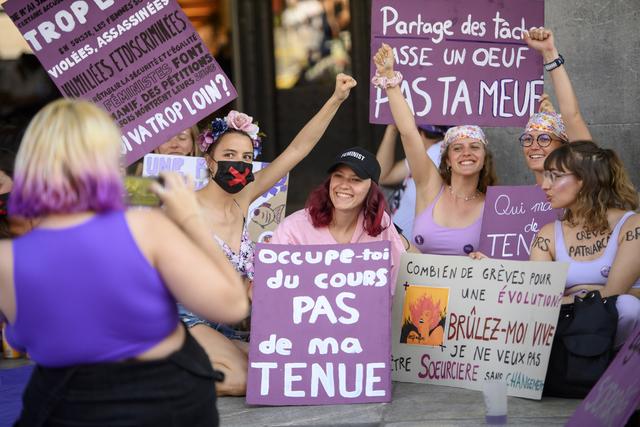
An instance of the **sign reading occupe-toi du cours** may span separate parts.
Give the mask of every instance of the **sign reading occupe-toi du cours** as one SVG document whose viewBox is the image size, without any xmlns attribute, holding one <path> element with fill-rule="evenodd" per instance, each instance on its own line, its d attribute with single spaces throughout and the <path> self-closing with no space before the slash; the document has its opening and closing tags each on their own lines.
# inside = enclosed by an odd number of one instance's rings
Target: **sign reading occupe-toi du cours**
<svg viewBox="0 0 640 427">
<path fill-rule="evenodd" d="M 543 68 L 540 54 L 529 48 L 523 38 L 523 31 L 535 26 L 542 26 L 544 21 L 544 0 L 511 0 L 505 1 L 476 0 L 372 0 L 371 51 L 374 55 L 383 42 L 394 48 L 396 67 L 404 76 L 401 88 L 419 124 L 506 126 L 522 127 L 536 108 L 536 104 L 543 89 Z M 391 123 L 392 119 L 384 90 L 370 86 L 370 123 Z M 371 63 L 371 78 L 375 73 L 375 66 Z"/>
<path fill-rule="evenodd" d="M 29 44 L 47 72 L 64 96 L 90 100 L 100 105 L 112 115 L 122 129 L 122 154 L 126 156 L 126 163 L 130 164 L 182 130 L 191 126 L 232 100 L 237 96 L 234 87 L 211 55 L 175 0 L 10 0 L 2 6 Z"/>
</svg>

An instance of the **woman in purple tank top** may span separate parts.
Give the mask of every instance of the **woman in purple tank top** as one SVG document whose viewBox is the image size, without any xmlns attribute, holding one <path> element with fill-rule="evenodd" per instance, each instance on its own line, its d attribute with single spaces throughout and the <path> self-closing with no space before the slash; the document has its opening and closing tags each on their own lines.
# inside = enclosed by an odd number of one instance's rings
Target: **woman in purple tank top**
<svg viewBox="0 0 640 427">
<path fill-rule="evenodd" d="M 534 241 L 531 251 L 531 260 L 542 261 L 564 261 L 570 264 L 567 280 L 564 303 L 573 302 L 575 295 L 583 295 L 592 290 L 599 290 L 602 296 L 619 295 L 616 305 L 619 313 L 619 321 L 615 345 L 622 345 L 627 336 L 640 321 L 640 301 L 629 293 L 640 295 L 640 266 L 637 255 L 640 251 L 640 215 L 633 213 L 638 207 L 638 196 L 618 156 L 612 150 L 601 148 L 591 141 L 577 141 L 560 147 L 551 153 L 545 161 L 542 186 L 552 207 L 565 209 L 562 220 L 544 226 Z"/>
<path fill-rule="evenodd" d="M 164 202 L 165 210 L 124 210 L 119 160 L 121 133 L 108 114 L 87 101 L 57 100 L 35 115 L 25 134 L 16 161 L 13 186 L 9 203 L 9 214 L 42 219 L 32 231 L 16 239 L 0 241 L 0 317 L 8 321 L 7 337 L 13 346 L 28 353 L 37 364 L 23 396 L 24 405 L 18 426 L 59 425 L 104 425 L 205 426 L 218 425 L 214 380 L 216 376 L 203 350 L 179 322 L 175 299 L 212 321 L 233 322 L 245 317 L 248 307 L 241 280 L 212 239 L 202 236 L 201 229 L 207 225 L 194 194 L 178 175 L 166 175 L 164 187 L 156 183 L 155 190 Z"/>
<path fill-rule="evenodd" d="M 373 58 L 378 72 L 371 83 L 386 90 L 394 121 L 398 129 L 416 188 L 416 215 L 413 232 L 413 243 L 424 253 L 454 255 L 464 255 L 477 250 L 479 242 L 483 208 L 486 188 L 496 182 L 491 153 L 487 148 L 487 141 L 481 129 L 476 126 L 456 126 L 446 132 L 442 148 L 440 167 L 435 166 L 426 153 L 412 113 L 400 90 L 401 74 L 393 69 L 394 58 L 392 49 L 384 43 Z"/>
</svg>

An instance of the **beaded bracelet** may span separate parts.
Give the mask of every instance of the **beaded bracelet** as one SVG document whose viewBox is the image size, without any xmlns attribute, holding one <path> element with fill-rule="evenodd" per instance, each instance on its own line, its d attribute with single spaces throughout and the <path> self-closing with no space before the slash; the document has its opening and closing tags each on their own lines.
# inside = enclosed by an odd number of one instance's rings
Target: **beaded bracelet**
<svg viewBox="0 0 640 427">
<path fill-rule="evenodd" d="M 372 79 L 371 82 L 374 86 L 378 88 L 385 89 L 390 87 L 394 87 L 398 86 L 403 79 L 402 75 L 399 71 L 395 71 L 394 76 L 390 78 L 388 77 L 382 76 L 377 73 Z"/>
</svg>

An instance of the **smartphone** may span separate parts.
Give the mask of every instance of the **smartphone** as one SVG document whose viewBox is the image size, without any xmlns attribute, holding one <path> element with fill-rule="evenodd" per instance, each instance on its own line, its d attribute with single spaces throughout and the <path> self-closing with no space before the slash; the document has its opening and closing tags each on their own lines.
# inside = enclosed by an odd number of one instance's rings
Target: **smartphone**
<svg viewBox="0 0 640 427">
<path fill-rule="evenodd" d="M 158 182 L 162 185 L 163 183 L 161 177 L 148 177 L 126 176 L 124 180 L 125 188 L 127 192 L 127 204 L 133 206 L 142 206 L 155 207 L 160 206 L 161 202 L 157 195 L 150 190 L 151 183 Z"/>
</svg>

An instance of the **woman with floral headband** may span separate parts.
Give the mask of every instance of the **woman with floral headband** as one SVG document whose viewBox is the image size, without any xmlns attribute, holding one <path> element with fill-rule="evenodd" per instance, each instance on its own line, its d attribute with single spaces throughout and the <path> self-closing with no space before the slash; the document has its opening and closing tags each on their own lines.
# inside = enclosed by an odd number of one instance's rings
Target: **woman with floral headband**
<svg viewBox="0 0 640 427">
<path fill-rule="evenodd" d="M 400 134 L 405 153 L 416 187 L 416 216 L 412 235 L 415 245 L 424 253 L 447 255 L 466 255 L 478 249 L 486 188 L 496 182 L 491 153 L 487 148 L 487 140 L 482 130 L 477 126 L 458 126 L 451 128 L 446 132 L 441 149 L 441 160 L 439 169 L 435 166 L 426 153 L 412 112 L 402 94 L 399 85 L 402 78 L 400 73 L 393 70 L 393 52 L 389 45 L 383 44 L 374 57 L 377 72 L 371 83 L 386 90 L 393 118 Z"/>
<path fill-rule="evenodd" d="M 315 116 L 305 125 L 283 152 L 266 167 L 254 174 L 252 170 L 252 162 L 261 149 L 262 135 L 250 116 L 232 110 L 226 118 L 213 120 L 211 128 L 201 135 L 199 143 L 211 173 L 211 182 L 196 194 L 209 226 L 204 232 L 212 236 L 222 248 L 230 261 L 243 277 L 249 291 L 253 277 L 253 244 L 249 238 L 245 216 L 250 204 L 282 178 L 310 152 L 322 136 L 340 106 L 347 98 L 356 81 L 350 76 L 339 74 L 336 78 L 336 84 L 334 93 Z M 195 314 L 180 308 L 181 317 L 199 343 L 205 348 L 215 368 L 225 374 L 225 380 L 217 386 L 218 395 L 244 395 L 246 388 L 248 346 L 244 335 L 225 325 L 208 322 Z"/>
<path fill-rule="evenodd" d="M 529 47 L 539 52 L 543 57 L 545 68 L 549 73 L 555 90 L 561 115 L 552 111 L 536 113 L 531 117 L 519 139 L 528 168 L 535 174 L 536 184 L 542 185 L 545 158 L 552 152 L 566 142 L 580 140 L 591 140 L 591 134 L 581 114 L 577 98 L 574 91 L 568 74 L 564 65 L 564 59 L 558 52 L 555 46 L 553 33 L 543 27 L 533 27 L 525 35 L 525 40 Z"/>
</svg>

